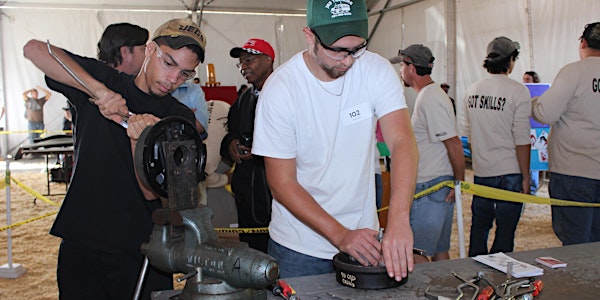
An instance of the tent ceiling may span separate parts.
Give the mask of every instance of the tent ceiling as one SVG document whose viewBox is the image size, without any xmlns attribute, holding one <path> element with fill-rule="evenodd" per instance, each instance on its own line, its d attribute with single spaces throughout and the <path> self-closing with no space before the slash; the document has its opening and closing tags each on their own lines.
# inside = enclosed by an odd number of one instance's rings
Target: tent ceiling
<svg viewBox="0 0 600 300">
<path fill-rule="evenodd" d="M 91 1 L 86 3 L 80 0 L 8 0 L 0 1 L 0 6 L 23 7 L 75 8 L 109 9 L 146 10 L 201 10 L 204 3 L 204 11 L 211 11 L 243 12 L 287 13 L 305 13 L 306 0 L 262 0 L 258 1 L 244 0 L 129 0 L 125 1 L 121 0 L 99 0 Z M 366 0 L 369 9 L 373 7 L 381 0 Z"/>
</svg>

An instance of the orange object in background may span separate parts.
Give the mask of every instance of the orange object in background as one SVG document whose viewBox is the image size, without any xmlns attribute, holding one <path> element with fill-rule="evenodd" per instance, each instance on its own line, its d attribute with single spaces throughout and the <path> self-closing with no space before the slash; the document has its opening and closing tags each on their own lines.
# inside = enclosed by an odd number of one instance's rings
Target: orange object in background
<svg viewBox="0 0 600 300">
<path fill-rule="evenodd" d="M 208 64 L 207 65 L 207 79 L 206 86 L 212 87 L 215 86 L 220 86 L 220 82 L 217 82 L 216 79 L 216 75 L 215 71 L 214 64 L 210 63 Z"/>
</svg>

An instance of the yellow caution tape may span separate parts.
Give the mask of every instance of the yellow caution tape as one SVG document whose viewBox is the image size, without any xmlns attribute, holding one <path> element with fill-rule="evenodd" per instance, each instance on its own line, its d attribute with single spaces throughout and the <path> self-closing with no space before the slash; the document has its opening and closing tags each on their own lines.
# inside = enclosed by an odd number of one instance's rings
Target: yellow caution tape
<svg viewBox="0 0 600 300">
<path fill-rule="evenodd" d="M 426 190 L 424 190 L 418 193 L 413 196 L 413 199 L 417 199 L 425 196 L 438 191 L 445 187 L 455 188 L 454 187 L 454 182 L 452 181 L 445 181 L 437 184 Z"/>
<path fill-rule="evenodd" d="M 0 131 L 0 134 L 12 134 L 29 133 L 43 133 L 47 131 L 45 130 L 18 130 L 14 131 Z"/>
<path fill-rule="evenodd" d="M 54 133 L 58 133 L 67 134 L 72 133 L 72 130 L 65 130 L 53 131 L 49 131 L 42 129 L 40 130 L 15 130 L 11 131 L 5 130 L 0 131 L 0 134 L 13 134 L 32 133 L 45 133 L 49 134 Z"/>
<path fill-rule="evenodd" d="M 214 228 L 214 230 L 220 233 L 254 233 L 256 234 L 261 233 L 268 233 L 268 228 L 266 227 L 262 227 L 264 228 Z"/>
<path fill-rule="evenodd" d="M 461 191 L 482 197 L 498 200 L 523 203 L 538 204 L 561 206 L 593 207 L 600 207 L 600 203 L 592 203 L 539 197 L 532 195 L 515 192 L 499 189 L 462 181 L 460 181 L 460 185 Z M 435 192 L 445 187 L 454 188 L 454 181 L 445 181 L 439 183 L 428 189 L 420 192 L 414 195 L 412 199 L 417 199 Z M 384 207 L 376 211 L 379 212 L 387 210 L 390 207 Z"/>
<path fill-rule="evenodd" d="M 28 223 L 38 220 L 57 214 L 57 212 L 51 212 L 46 214 L 33 218 L 27 220 L 12 224 L 8 226 L 0 227 L 0 232 L 5 230 L 14 228 Z"/>
<path fill-rule="evenodd" d="M 53 201 L 52 201 L 46 197 L 29 187 L 23 184 L 17 180 L 13 177 L 11 177 L 12 181 L 20 187 L 36 198 L 41 200 L 51 205 L 59 207 L 61 205 L 60 204 Z"/>
<path fill-rule="evenodd" d="M 533 195 L 519 193 L 461 181 L 460 184 L 461 191 L 470 193 L 479 196 L 496 200 L 524 203 L 541 204 L 561 206 L 596 207 L 600 207 L 600 203 L 591 203 L 538 197 Z M 256 234 L 263 233 L 268 233 L 268 227 L 261 228 L 214 228 L 215 231 L 221 233 L 252 233 Z M 429 194 L 433 193 L 445 187 L 454 188 L 454 181 L 444 181 L 428 189 L 415 194 L 412 198 L 417 199 Z M 54 206 L 60 206 L 60 204 L 52 201 L 30 188 L 24 185 L 15 179 L 10 177 L 16 184 L 37 198 Z M 53 212 L 42 216 L 0 228 L 1 231 L 18 226 L 55 214 L 57 212 Z M 8 181 L 6 179 L 0 183 L 0 188 L 4 187 Z M 387 210 L 390 207 L 385 207 L 376 211 L 379 212 Z"/>
<path fill-rule="evenodd" d="M 543 204 L 559 206 L 595 207 L 600 207 L 600 203 L 594 203 L 555 199 L 551 198 L 543 198 L 532 195 L 509 191 L 465 182 L 461 182 L 461 191 L 469 192 L 475 195 L 492 199 L 514 202 L 538 204 Z M 447 181 L 449 187 L 453 187 L 453 181 Z"/>
</svg>

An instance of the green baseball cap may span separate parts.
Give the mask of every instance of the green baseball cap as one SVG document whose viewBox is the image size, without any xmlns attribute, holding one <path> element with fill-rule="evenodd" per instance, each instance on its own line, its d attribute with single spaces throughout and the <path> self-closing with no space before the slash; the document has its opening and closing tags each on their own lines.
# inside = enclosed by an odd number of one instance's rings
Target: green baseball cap
<svg viewBox="0 0 600 300">
<path fill-rule="evenodd" d="M 321 41 L 325 44 L 330 45 L 339 39 L 345 36 L 352 35 L 361 37 L 368 40 L 368 18 L 366 5 L 364 0 L 307 0 L 307 24 L 318 36 Z"/>
</svg>

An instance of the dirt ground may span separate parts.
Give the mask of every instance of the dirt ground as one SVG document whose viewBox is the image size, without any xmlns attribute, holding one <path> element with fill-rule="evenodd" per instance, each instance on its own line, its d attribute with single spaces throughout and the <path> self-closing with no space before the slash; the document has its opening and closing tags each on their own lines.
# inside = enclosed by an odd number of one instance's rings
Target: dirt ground
<svg viewBox="0 0 600 300">
<path fill-rule="evenodd" d="M 0 299 L 22 300 L 39 299 L 57 299 L 58 295 L 56 283 L 56 260 L 60 239 L 47 234 L 56 215 L 51 216 L 27 223 L 12 229 L 12 251 L 13 263 L 18 263 L 26 268 L 26 273 L 17 279 L 0 278 Z M 552 231 L 551 225 L 550 206 L 530 204 L 525 207 L 515 238 L 515 251 L 521 251 L 561 246 L 560 243 Z M 23 188 L 11 183 L 11 207 L 12 223 L 16 223 L 57 211 L 57 207 L 38 200 L 34 204 L 34 197 Z M 42 194 L 47 194 L 45 169 L 38 158 L 35 166 L 28 170 L 15 170 L 23 166 L 10 167 L 13 171 L 11 176 L 25 185 Z M 463 194 L 464 231 L 466 247 L 468 249 L 471 195 Z M 0 265 L 7 264 L 7 230 L 0 231 Z M 6 189 L 1 189 L 0 194 L 0 227 L 6 226 Z M 458 233 L 456 221 L 453 230 L 450 255 L 452 259 L 459 258 Z M 65 188 L 64 184 L 51 183 L 51 193 L 59 193 L 64 192 Z M 48 196 L 48 198 L 59 203 L 62 199 L 62 195 Z M 544 185 L 537 196 L 547 197 L 546 185 Z M 467 181 L 472 182 L 472 172 L 467 170 Z M 493 240 L 493 229 L 489 236 Z"/>
</svg>

